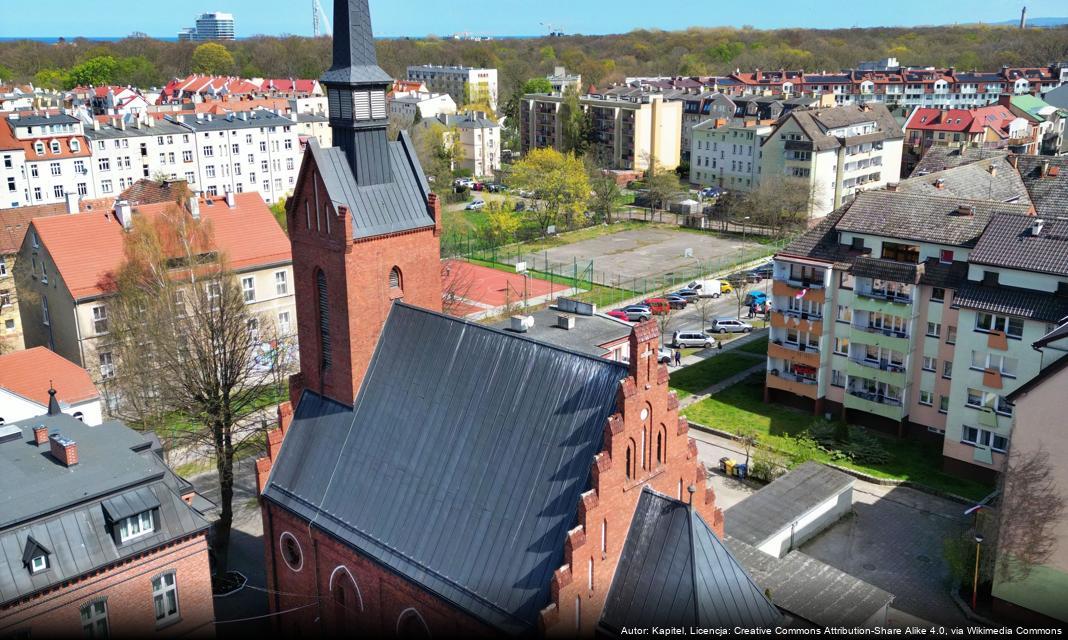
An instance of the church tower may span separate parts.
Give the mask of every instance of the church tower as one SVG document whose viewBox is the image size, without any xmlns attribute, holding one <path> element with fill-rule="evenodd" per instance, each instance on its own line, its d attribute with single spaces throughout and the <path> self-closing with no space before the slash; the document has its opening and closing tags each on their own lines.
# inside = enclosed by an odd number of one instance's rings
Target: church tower
<svg viewBox="0 0 1068 640">
<path fill-rule="evenodd" d="M 440 253 L 441 211 L 437 196 L 431 193 L 412 144 L 405 132 L 394 142 L 389 141 L 385 95 L 394 80 L 378 66 L 367 0 L 334 0 L 333 64 L 321 79 L 327 93 L 334 146 L 324 149 L 310 138 L 293 196 L 287 201 L 287 224 L 292 246 L 301 372 L 291 379 L 291 397 L 294 407 L 305 388 L 347 405 L 354 403 L 393 300 L 398 300 L 440 312 L 442 294 Z"/>
</svg>

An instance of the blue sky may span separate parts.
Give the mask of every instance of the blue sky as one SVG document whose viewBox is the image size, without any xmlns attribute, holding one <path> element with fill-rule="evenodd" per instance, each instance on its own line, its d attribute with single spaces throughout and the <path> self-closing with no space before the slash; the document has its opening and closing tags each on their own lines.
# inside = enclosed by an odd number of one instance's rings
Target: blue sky
<svg viewBox="0 0 1068 640">
<path fill-rule="evenodd" d="M 620 33 L 647 26 L 673 31 L 691 26 L 820 27 L 911 26 L 921 24 L 949 24 L 963 22 L 995 22 L 1017 18 L 1022 5 L 983 0 L 963 4 L 932 0 L 855 1 L 765 0 L 761 2 L 724 2 L 712 0 L 625 0 L 465 0 L 370 0 L 376 35 L 401 36 L 449 35 L 458 32 L 493 35 L 533 35 L 545 32 L 544 22 L 570 33 Z M 206 11 L 226 11 L 236 14 L 238 36 L 291 33 L 311 34 L 311 0 L 194 0 L 182 3 L 139 2 L 126 0 L 0 0 L 0 37 L 99 36 L 123 36 L 138 30 L 153 36 L 173 37 L 181 27 L 192 25 L 195 14 Z M 1068 15 L 1064 0 L 1031 0 L 1027 2 L 1029 16 L 1056 17 Z M 329 14 L 333 0 L 320 0 Z"/>
</svg>

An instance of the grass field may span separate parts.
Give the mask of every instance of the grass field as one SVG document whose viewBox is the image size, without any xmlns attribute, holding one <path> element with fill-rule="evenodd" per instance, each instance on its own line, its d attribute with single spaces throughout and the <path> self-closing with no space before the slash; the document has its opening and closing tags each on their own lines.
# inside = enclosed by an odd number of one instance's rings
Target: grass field
<svg viewBox="0 0 1068 640">
<path fill-rule="evenodd" d="M 670 379 L 671 388 L 675 390 L 680 399 L 700 392 L 709 387 L 762 363 L 757 359 L 741 354 L 727 352 L 709 358 L 701 362 L 672 373 Z"/>
<path fill-rule="evenodd" d="M 685 409 L 683 415 L 697 423 L 733 433 L 754 430 L 759 433 L 762 445 L 789 455 L 800 452 L 796 441 L 789 437 L 804 433 L 814 420 L 810 414 L 784 406 L 763 403 L 763 377 L 755 376 L 744 382 L 727 389 Z M 941 471 L 942 457 L 941 448 L 936 444 L 896 438 L 871 431 L 880 437 L 891 459 L 884 465 L 861 465 L 839 460 L 835 463 L 876 477 L 912 481 L 932 488 L 977 500 L 987 495 L 993 489 L 992 485 L 951 476 Z M 818 449 L 810 456 L 821 462 L 831 462 L 830 455 Z"/>
<path fill-rule="evenodd" d="M 738 350 L 757 355 L 766 355 L 768 346 L 768 340 L 766 337 L 763 339 L 754 341 L 740 347 L 738 347 Z"/>
</svg>

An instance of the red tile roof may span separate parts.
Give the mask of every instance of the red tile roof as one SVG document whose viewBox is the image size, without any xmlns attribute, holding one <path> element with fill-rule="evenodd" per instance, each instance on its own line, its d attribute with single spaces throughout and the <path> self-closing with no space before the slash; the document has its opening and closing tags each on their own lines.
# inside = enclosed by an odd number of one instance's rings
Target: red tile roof
<svg viewBox="0 0 1068 640">
<path fill-rule="evenodd" d="M 20 149 L 24 151 L 28 162 L 44 161 L 74 158 L 88 158 L 91 154 L 89 142 L 84 136 L 60 135 L 43 136 L 25 140 L 17 139 L 7 117 L 3 115 L 0 125 L 0 149 Z M 45 155 L 39 155 L 33 146 L 38 140 L 45 144 Z M 52 153 L 51 144 L 54 140 L 60 142 L 60 153 L 56 154 Z M 71 140 L 77 140 L 79 144 L 79 150 L 76 152 L 71 149 Z"/>
<path fill-rule="evenodd" d="M 55 387 L 57 399 L 64 403 L 72 404 L 95 399 L 99 399 L 100 395 L 86 370 L 44 347 L 35 348 L 14 352 L 0 356 L 0 386 L 20 396 L 47 407 L 49 400 L 48 390 Z"/>
<path fill-rule="evenodd" d="M 108 277 L 120 268 L 124 254 L 124 233 L 121 225 L 111 213 L 82 213 L 74 215 L 39 219 L 32 222 L 42 243 L 51 256 L 63 280 L 76 301 L 105 294 L 103 287 Z M 202 218 L 211 224 L 216 246 L 226 255 L 232 270 L 243 271 L 291 261 L 291 244 L 258 192 L 235 194 L 236 205 L 233 210 L 228 207 L 224 198 L 201 198 L 200 209 Z M 133 207 L 136 215 L 157 216 L 174 204 L 167 202 Z"/>
</svg>

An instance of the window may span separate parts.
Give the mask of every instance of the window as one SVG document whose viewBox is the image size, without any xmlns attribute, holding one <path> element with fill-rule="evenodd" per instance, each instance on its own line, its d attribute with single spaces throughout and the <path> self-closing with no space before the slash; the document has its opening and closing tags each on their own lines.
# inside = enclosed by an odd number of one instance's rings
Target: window
<svg viewBox="0 0 1068 640">
<path fill-rule="evenodd" d="M 145 511 L 135 515 L 124 519 L 119 522 L 119 526 L 120 542 L 124 542 L 144 536 L 154 532 L 154 523 L 151 511 Z"/>
<path fill-rule="evenodd" d="M 202 147 L 202 155 L 205 157 L 214 157 L 214 148 L 210 145 L 206 145 Z"/>
<path fill-rule="evenodd" d="M 922 366 L 923 370 L 928 371 L 937 371 L 937 361 L 935 358 L 924 356 L 922 362 Z"/>
<path fill-rule="evenodd" d="M 76 184 L 76 189 L 79 196 L 85 196 L 88 194 L 87 183 L 81 182 Z"/>
<path fill-rule="evenodd" d="M 952 345 L 956 343 L 957 328 L 954 326 L 948 326 L 947 328 L 946 343 Z"/>
<path fill-rule="evenodd" d="M 215 165 L 207 165 L 205 168 L 206 178 L 215 178 L 216 174 Z"/>
<path fill-rule="evenodd" d="M 92 308 L 94 332 L 98 335 L 100 335 L 108 333 L 108 325 L 107 310 L 105 306 L 96 306 Z"/>
<path fill-rule="evenodd" d="M 1021 338 L 1023 330 L 1023 321 L 1022 319 L 981 312 L 976 315 L 976 330 L 988 332 L 1003 332 L 1010 337 Z"/>
<path fill-rule="evenodd" d="M 112 193 L 113 189 L 113 184 L 111 180 L 103 180 L 101 183 L 101 189 L 104 194 Z"/>
<path fill-rule="evenodd" d="M 279 271 L 275 273 L 276 295 L 283 296 L 288 294 L 288 290 L 287 271 Z"/>
<path fill-rule="evenodd" d="M 11 192 L 16 192 L 16 182 L 14 177 L 10 177 L 7 179 L 8 191 Z"/>
<path fill-rule="evenodd" d="M 98 158 L 98 169 L 101 171 L 110 171 L 110 159 L 106 157 Z"/>
<path fill-rule="evenodd" d="M 928 322 L 927 325 L 926 335 L 929 337 L 940 337 L 941 331 L 941 324 L 939 323 Z"/>
<path fill-rule="evenodd" d="M 837 320 L 843 322 L 852 322 L 853 312 L 851 306 L 841 305 L 837 305 Z"/>
<path fill-rule="evenodd" d="M 401 289 L 402 283 L 401 274 L 399 268 L 395 267 L 390 271 L 389 277 L 389 285 L 390 289 Z"/>
<path fill-rule="evenodd" d="M 47 555 L 43 554 L 32 556 L 29 569 L 32 574 L 36 574 L 46 570 L 48 567 Z"/>
<path fill-rule="evenodd" d="M 43 297 L 41 298 L 42 306 L 42 322 L 44 326 L 50 326 L 50 318 L 49 311 L 48 302 L 47 298 Z"/>
<path fill-rule="evenodd" d="M 834 353 L 842 355 L 848 355 L 849 346 L 850 342 L 848 338 L 836 338 L 834 344 Z"/>
<path fill-rule="evenodd" d="M 255 302 L 256 298 L 255 291 L 255 281 L 254 277 L 244 277 L 242 280 L 242 288 L 244 300 L 247 303 Z"/>
<path fill-rule="evenodd" d="M 153 579 L 152 583 L 156 624 L 176 619 L 179 615 L 177 589 L 174 572 L 169 572 Z"/>
<path fill-rule="evenodd" d="M 55 185 L 53 189 L 53 193 L 55 198 L 63 198 L 65 195 L 65 191 L 63 185 Z"/>
<path fill-rule="evenodd" d="M 991 409 L 1000 414 L 1004 415 L 1011 416 L 1013 412 L 1013 406 L 1004 397 L 1000 396 L 995 393 L 969 388 L 967 391 L 967 398 L 966 402 L 967 406 L 974 408 L 987 409 Z"/>
<path fill-rule="evenodd" d="M 34 193 L 34 199 L 40 202 L 43 198 L 42 190 L 41 187 L 34 187 L 33 191 Z"/>
<path fill-rule="evenodd" d="M 832 386 L 841 387 L 846 387 L 846 377 L 843 371 L 832 369 L 831 382 Z"/>
<path fill-rule="evenodd" d="M 289 334 L 291 326 L 290 312 L 282 312 L 278 314 L 278 328 L 279 332 L 283 337 Z"/>
<path fill-rule="evenodd" d="M 213 282 L 206 285 L 206 289 L 207 301 L 212 308 L 215 308 L 221 297 L 221 285 L 217 282 Z"/>
<path fill-rule="evenodd" d="M 968 444 L 977 445 L 979 437 L 979 430 L 973 427 L 963 426 L 962 431 L 961 442 Z"/>
<path fill-rule="evenodd" d="M 61 164 L 58 162 L 51 162 L 50 165 L 50 172 L 52 176 L 61 176 Z"/>
<path fill-rule="evenodd" d="M 31 167 L 31 177 L 39 177 L 39 168 L 37 164 L 32 164 Z"/>
<path fill-rule="evenodd" d="M 944 302 L 945 298 L 945 289 L 936 287 L 932 289 L 931 297 L 931 301 L 940 303 Z"/>
<path fill-rule="evenodd" d="M 1002 436 L 992 434 L 991 449 L 1002 453 L 1007 452 L 1008 443 L 1008 439 Z"/>
<path fill-rule="evenodd" d="M 319 322 L 320 344 L 321 353 L 320 355 L 321 367 L 324 369 L 330 368 L 332 361 L 332 349 L 329 322 L 329 303 L 327 283 L 325 274 L 321 270 L 316 273 L 316 279 L 319 309 Z"/>
<path fill-rule="evenodd" d="M 942 377 L 948 379 L 952 379 L 952 361 L 946 360 L 943 364 L 943 370 Z"/>
<path fill-rule="evenodd" d="M 299 544 L 295 537 L 289 532 L 284 532 L 280 538 L 281 554 L 286 564 L 295 572 L 299 572 L 302 567 L 302 552 Z"/>
<path fill-rule="evenodd" d="M 947 250 L 943 249 L 940 253 L 940 262 L 944 264 L 951 264 L 954 260 L 954 250 Z"/>
<path fill-rule="evenodd" d="M 80 611 L 81 620 L 83 631 L 88 638 L 105 638 L 109 636 L 109 629 L 106 600 L 100 600 L 83 606 Z"/>
<path fill-rule="evenodd" d="M 99 353 L 100 371 L 102 379 L 110 379 L 114 377 L 115 373 L 115 369 L 113 363 L 112 353 L 108 352 Z"/>
</svg>

